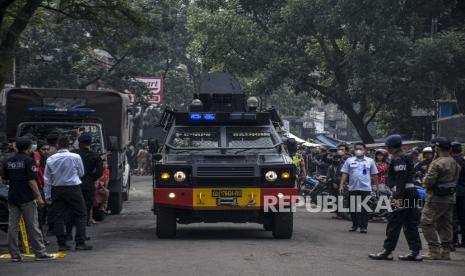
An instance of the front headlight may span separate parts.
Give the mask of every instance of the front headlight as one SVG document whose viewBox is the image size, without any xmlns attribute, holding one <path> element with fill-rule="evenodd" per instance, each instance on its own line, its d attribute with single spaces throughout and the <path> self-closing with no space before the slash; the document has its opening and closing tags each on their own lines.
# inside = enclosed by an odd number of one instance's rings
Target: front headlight
<svg viewBox="0 0 465 276">
<path fill-rule="evenodd" d="M 186 180 L 186 174 L 182 171 L 178 171 L 176 172 L 175 172 L 174 176 L 173 176 L 175 180 L 175 181 L 180 182 L 182 182 Z"/>
<path fill-rule="evenodd" d="M 272 182 L 276 181 L 278 176 L 276 172 L 274 171 L 267 171 L 265 175 L 265 179 L 270 182 Z"/>
</svg>

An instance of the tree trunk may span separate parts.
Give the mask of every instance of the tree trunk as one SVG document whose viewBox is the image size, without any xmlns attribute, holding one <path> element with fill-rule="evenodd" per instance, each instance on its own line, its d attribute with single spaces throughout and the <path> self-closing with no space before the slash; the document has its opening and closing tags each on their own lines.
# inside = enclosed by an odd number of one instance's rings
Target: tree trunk
<svg viewBox="0 0 465 276">
<path fill-rule="evenodd" d="M 9 49 L 1 48 L 0 51 L 0 88 L 1 90 L 8 81 L 12 81 L 14 58 L 13 50 Z"/>
<path fill-rule="evenodd" d="M 0 47 L 0 89 L 3 89 L 4 85 L 9 79 L 10 74 L 12 74 L 15 52 L 19 38 L 28 25 L 31 18 L 44 0 L 28 0 L 22 5 L 21 9 L 14 15 L 14 20 L 7 28 L 4 21 L 0 21 L 0 28 L 4 33 L 1 38 Z M 0 15 L 3 19 L 3 17 L 7 11 L 6 9 L 13 1 L 8 1 L 11 3 L 2 3 L 3 9 Z"/>
<path fill-rule="evenodd" d="M 354 126 L 361 139 L 363 142 L 368 144 L 370 143 L 374 143 L 374 140 L 368 129 L 368 127 L 365 123 L 362 116 L 356 112 L 351 104 L 344 103 L 342 104 L 338 104 L 341 109 L 348 117 Z"/>
</svg>

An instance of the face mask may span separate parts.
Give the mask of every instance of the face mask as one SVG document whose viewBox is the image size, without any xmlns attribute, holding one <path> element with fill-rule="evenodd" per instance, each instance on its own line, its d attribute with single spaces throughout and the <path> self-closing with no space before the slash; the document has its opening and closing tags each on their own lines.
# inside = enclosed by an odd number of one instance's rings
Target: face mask
<svg viewBox="0 0 465 276">
<path fill-rule="evenodd" d="M 37 144 L 32 144 L 31 151 L 35 152 L 37 149 Z"/>
<path fill-rule="evenodd" d="M 358 149 L 359 150 L 355 150 L 355 154 L 357 157 L 361 157 L 365 154 L 364 153 L 362 150 Z"/>
<path fill-rule="evenodd" d="M 338 150 L 337 154 L 338 152 L 338 155 L 345 155 L 345 152 L 342 150 Z"/>
<path fill-rule="evenodd" d="M 340 160 L 333 160 L 333 162 L 332 163 L 336 165 L 340 163 Z"/>
</svg>

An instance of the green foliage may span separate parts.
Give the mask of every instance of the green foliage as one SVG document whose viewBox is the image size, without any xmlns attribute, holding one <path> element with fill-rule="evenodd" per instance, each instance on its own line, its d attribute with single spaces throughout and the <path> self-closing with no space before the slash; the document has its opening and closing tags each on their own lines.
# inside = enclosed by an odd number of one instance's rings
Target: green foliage
<svg viewBox="0 0 465 276">
<path fill-rule="evenodd" d="M 432 15 L 442 21 L 449 17 L 457 2 L 448 0 L 438 1 L 414 0 L 410 1 L 356 0 L 352 1 L 334 0 L 242 1 L 212 1 L 204 0 L 198 2 L 190 11 L 189 28 L 195 37 L 189 48 L 205 71 L 227 70 L 251 81 L 252 94 L 269 95 L 276 92 L 284 85 L 299 93 L 305 93 L 335 104 L 349 117 L 364 142 L 374 141 L 367 126 L 388 111 L 397 108 L 399 102 L 408 98 L 409 109 L 416 106 L 430 106 L 431 102 L 425 103 L 431 93 L 424 87 L 428 80 L 418 72 L 419 53 L 427 48 L 422 45 L 429 29 L 428 21 Z M 445 75 L 451 67 L 439 73 Z"/>
<path fill-rule="evenodd" d="M 188 1 L 165 0 L 156 2 L 143 0 L 138 0 L 121 7 L 107 15 L 101 13 L 95 21 L 88 15 L 82 19 L 78 19 L 73 15 L 68 14 L 79 7 L 71 6 L 62 7 L 63 13 L 48 9 L 40 13 L 41 20 L 30 26 L 21 39 L 21 50 L 18 55 L 18 84 L 40 87 L 53 87 L 84 88 L 90 84 L 97 84 L 123 91 L 128 90 L 136 94 L 136 103 L 146 106 L 143 97 L 148 91 L 132 78 L 139 76 L 159 76 L 164 78 L 165 86 L 165 103 L 176 106 L 185 102 L 187 98 L 186 92 L 192 94 L 192 86 L 187 68 L 179 69 L 180 64 L 188 64 L 186 49 L 189 39 L 189 35 L 186 28 Z M 120 16 L 119 9 L 125 13 Z M 99 15 L 94 12 L 93 16 Z"/>
</svg>

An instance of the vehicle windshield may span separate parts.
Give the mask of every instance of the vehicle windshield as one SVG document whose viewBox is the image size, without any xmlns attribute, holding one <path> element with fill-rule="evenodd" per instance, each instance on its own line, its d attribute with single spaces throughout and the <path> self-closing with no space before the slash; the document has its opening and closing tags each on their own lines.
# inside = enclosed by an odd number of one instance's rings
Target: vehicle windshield
<svg viewBox="0 0 465 276">
<path fill-rule="evenodd" d="M 220 145 L 220 127 L 194 127 L 196 128 L 188 127 L 176 127 L 174 132 L 169 141 L 169 143 L 172 147 L 181 149 L 186 148 L 199 148 L 203 149 L 214 148 L 218 148 Z"/>
<path fill-rule="evenodd" d="M 93 143 L 91 146 L 92 150 L 99 153 L 103 153 L 102 148 L 102 133 L 100 125 L 96 124 L 92 124 L 68 123 L 64 124 L 56 123 L 39 123 L 35 122 L 33 123 L 24 123 L 19 126 L 18 136 L 24 136 L 26 135 L 35 137 L 38 140 L 46 140 L 44 141 L 56 140 L 58 136 L 63 135 L 67 135 L 73 143 L 75 142 L 77 131 L 79 130 L 82 132 L 89 133 L 93 138 Z"/>
<path fill-rule="evenodd" d="M 194 150 L 209 150 L 224 149 L 234 151 L 235 153 L 256 150 L 262 152 L 276 152 L 277 139 L 273 133 L 273 129 L 269 127 L 252 127 L 228 126 L 226 127 L 176 127 L 173 132 L 170 139 L 168 139 L 168 144 L 172 149 L 179 150 L 185 149 Z"/>
<path fill-rule="evenodd" d="M 269 127 L 227 127 L 226 133 L 227 141 L 227 148 L 269 148 L 273 147 L 276 143 Z"/>
</svg>

